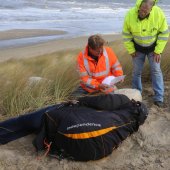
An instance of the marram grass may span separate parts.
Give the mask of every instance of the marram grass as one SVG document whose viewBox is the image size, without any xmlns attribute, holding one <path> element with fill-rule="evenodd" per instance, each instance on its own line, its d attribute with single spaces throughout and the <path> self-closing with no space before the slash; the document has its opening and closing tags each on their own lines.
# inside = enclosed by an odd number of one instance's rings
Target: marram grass
<svg viewBox="0 0 170 170">
<path fill-rule="evenodd" d="M 65 61 L 57 61 L 54 57 L 50 63 L 45 57 L 38 58 L 34 61 L 32 65 L 29 60 L 10 61 L 3 63 L 0 72 L 1 79 L 0 80 L 1 85 L 0 92 L 1 93 L 0 100 L 0 108 L 1 114 L 11 116 L 21 114 L 25 112 L 33 111 L 33 110 L 44 107 L 48 105 L 60 102 L 66 100 L 69 96 L 69 95 L 78 84 L 78 77 L 76 72 L 74 60 L 69 55 L 69 59 Z M 31 77 L 35 77 L 37 76 L 42 78 L 42 80 L 38 82 L 30 82 L 29 79 Z M 25 65 L 28 61 L 30 65 Z M 41 65 L 37 64 L 34 63 L 41 63 Z"/>
</svg>

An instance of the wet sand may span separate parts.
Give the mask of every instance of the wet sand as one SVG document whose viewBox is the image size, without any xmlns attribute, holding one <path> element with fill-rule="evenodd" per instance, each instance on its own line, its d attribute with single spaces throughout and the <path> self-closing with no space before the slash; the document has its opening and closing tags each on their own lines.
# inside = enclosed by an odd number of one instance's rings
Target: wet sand
<svg viewBox="0 0 170 170">
<path fill-rule="evenodd" d="M 60 35 L 68 33 L 64 31 L 55 30 L 51 30 L 35 29 L 13 29 L 15 30 L 1 31 L 0 32 L 0 40 L 4 40 L 17 39 L 21 38 L 36 37 L 40 36 L 55 35 Z"/>
<path fill-rule="evenodd" d="M 20 47 L 15 47 L 11 46 L 11 48 L 4 48 L 0 50 L 1 51 L 0 56 L 0 62 L 5 61 L 10 59 L 29 58 L 52 53 L 60 51 L 64 51 L 66 50 L 83 48 L 86 45 L 88 36 L 82 36 L 84 37 L 68 38 L 67 39 L 51 40 L 46 42 L 29 45 L 24 45 Z M 30 37 L 34 37 L 42 35 L 46 36 L 51 35 L 61 35 L 66 32 L 59 31 L 43 30 L 29 30 L 31 31 L 25 30 L 12 30 L 14 31 L 10 31 L 0 32 L 0 39 L 7 39 L 5 40 L 13 39 Z M 118 34 L 112 34 L 110 35 L 103 35 L 104 39 L 109 42 L 114 41 L 121 38 L 119 37 L 122 37 Z"/>
</svg>

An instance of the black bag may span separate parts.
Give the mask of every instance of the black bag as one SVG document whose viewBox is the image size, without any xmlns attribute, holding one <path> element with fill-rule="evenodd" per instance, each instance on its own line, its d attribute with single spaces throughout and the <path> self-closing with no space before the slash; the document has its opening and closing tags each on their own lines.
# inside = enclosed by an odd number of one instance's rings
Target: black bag
<svg viewBox="0 0 170 170">
<path fill-rule="evenodd" d="M 139 102 L 134 101 L 130 101 L 126 96 L 122 95 L 110 95 L 105 95 L 88 97 L 80 98 L 78 104 L 66 103 L 57 108 L 45 113 L 43 116 L 41 128 L 37 136 L 34 140 L 33 143 L 37 150 L 37 151 L 45 149 L 47 143 L 51 144 L 49 150 L 51 155 L 57 155 L 62 154 L 63 157 L 70 157 L 75 160 L 81 161 L 96 160 L 103 158 L 112 153 L 113 149 L 117 148 L 121 142 L 134 132 L 138 130 L 139 125 L 143 124 L 148 114 L 147 109 L 145 105 Z"/>
</svg>

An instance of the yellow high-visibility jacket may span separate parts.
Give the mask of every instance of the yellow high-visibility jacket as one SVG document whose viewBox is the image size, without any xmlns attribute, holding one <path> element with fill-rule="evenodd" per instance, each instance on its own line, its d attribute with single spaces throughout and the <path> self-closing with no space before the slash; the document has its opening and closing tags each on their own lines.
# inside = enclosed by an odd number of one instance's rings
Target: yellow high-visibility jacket
<svg viewBox="0 0 170 170">
<path fill-rule="evenodd" d="M 162 53 L 168 40 L 169 35 L 169 31 L 167 22 L 165 16 L 163 12 L 158 6 L 154 5 L 148 17 L 142 20 L 141 21 L 138 17 L 138 11 L 141 4 L 142 0 L 137 0 L 136 5 L 136 6 L 129 10 L 129 11 L 126 16 L 124 21 L 123 32 L 122 31 L 124 44 L 129 54 L 136 52 L 134 43 L 142 47 L 146 48 L 151 46 L 155 43 L 156 45 L 154 49 L 154 53 L 160 54 Z M 156 2 L 156 0 L 155 0 L 155 4 Z"/>
</svg>

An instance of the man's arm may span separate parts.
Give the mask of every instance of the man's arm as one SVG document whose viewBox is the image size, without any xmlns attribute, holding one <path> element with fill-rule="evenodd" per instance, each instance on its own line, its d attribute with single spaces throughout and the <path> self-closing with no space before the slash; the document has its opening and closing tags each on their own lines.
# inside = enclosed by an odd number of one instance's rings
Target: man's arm
<svg viewBox="0 0 170 170">
<path fill-rule="evenodd" d="M 130 31 L 130 20 L 129 13 L 127 13 L 127 14 L 124 21 L 123 30 L 122 32 L 123 40 L 125 47 L 130 55 L 134 55 L 135 53 L 135 49 L 134 44 L 132 40 L 133 40 L 133 36 L 131 32 Z"/>
<path fill-rule="evenodd" d="M 80 53 L 77 59 L 77 70 L 79 74 L 81 82 L 82 83 L 89 88 L 93 89 L 98 90 L 99 86 L 100 83 L 95 79 L 90 76 L 87 71 L 84 65 L 83 58 L 83 57 L 82 53 Z"/>
<path fill-rule="evenodd" d="M 114 76 L 116 77 L 119 76 L 123 75 L 123 72 L 122 67 L 116 55 L 111 48 L 108 48 L 109 52 L 109 56 L 110 64 L 111 68 L 110 68 L 113 75 Z"/>
<path fill-rule="evenodd" d="M 160 10 L 160 17 L 159 22 L 161 22 L 160 25 L 161 25 L 159 31 L 157 40 L 156 44 L 157 44 L 155 48 L 154 53 L 160 55 L 163 51 L 168 41 L 169 33 L 168 25 L 164 14 L 162 10 Z"/>
</svg>

